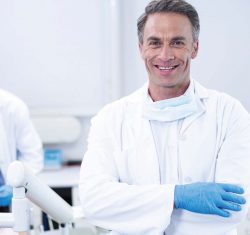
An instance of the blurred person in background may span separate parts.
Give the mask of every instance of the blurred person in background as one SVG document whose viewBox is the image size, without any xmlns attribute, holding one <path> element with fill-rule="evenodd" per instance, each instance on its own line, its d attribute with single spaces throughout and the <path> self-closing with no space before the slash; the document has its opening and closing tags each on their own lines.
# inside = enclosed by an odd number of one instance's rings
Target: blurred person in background
<svg viewBox="0 0 250 235">
<path fill-rule="evenodd" d="M 28 109 L 25 103 L 17 97 L 10 93 L 4 90 L 0 89 L 0 212 L 8 211 L 9 207 L 11 203 L 12 195 L 12 188 L 6 184 L 6 176 L 8 167 L 11 162 L 17 160 L 21 161 L 35 173 L 37 173 L 42 170 L 43 166 L 43 161 L 42 144 L 38 135 L 34 128 L 30 118 Z"/>
</svg>

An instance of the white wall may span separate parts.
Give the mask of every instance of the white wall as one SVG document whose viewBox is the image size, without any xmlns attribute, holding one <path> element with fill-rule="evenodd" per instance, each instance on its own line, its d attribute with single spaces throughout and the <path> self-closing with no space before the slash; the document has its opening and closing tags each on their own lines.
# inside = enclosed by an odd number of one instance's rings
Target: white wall
<svg viewBox="0 0 250 235">
<path fill-rule="evenodd" d="M 112 77 L 116 71 L 112 68 L 117 68 L 117 60 L 113 60 L 114 45 L 118 45 L 116 38 L 114 25 L 112 25 L 117 3 L 112 4 L 110 0 L 32 0 L 14 0 L 8 1 L 0 0 L 0 27 L 1 31 L 0 44 L 0 86 L 11 91 L 23 99 L 29 106 L 32 112 L 55 113 L 65 113 L 77 115 L 86 115 L 95 113 L 107 102 L 116 97 L 116 93 L 119 88 Z M 113 67 L 109 66 L 111 62 Z"/>
</svg>

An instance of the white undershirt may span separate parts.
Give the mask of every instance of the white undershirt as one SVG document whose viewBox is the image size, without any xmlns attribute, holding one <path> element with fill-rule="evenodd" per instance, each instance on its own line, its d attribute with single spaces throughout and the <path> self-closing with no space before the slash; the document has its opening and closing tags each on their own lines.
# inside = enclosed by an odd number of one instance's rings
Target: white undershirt
<svg viewBox="0 0 250 235">
<path fill-rule="evenodd" d="M 158 158 L 160 178 L 160 184 L 173 183 L 178 183 L 180 175 L 179 168 L 180 170 L 178 155 L 178 141 L 180 134 L 180 130 L 183 119 L 178 120 L 170 122 L 164 122 L 160 121 L 150 120 L 150 123 L 155 144 L 157 154 Z"/>
</svg>

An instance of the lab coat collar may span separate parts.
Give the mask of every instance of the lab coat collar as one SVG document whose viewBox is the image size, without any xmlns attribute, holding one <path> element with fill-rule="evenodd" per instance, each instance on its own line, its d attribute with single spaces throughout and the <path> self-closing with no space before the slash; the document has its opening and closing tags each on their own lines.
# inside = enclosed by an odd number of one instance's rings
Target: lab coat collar
<svg viewBox="0 0 250 235">
<path fill-rule="evenodd" d="M 194 84 L 194 88 L 195 96 L 197 102 L 198 108 L 197 112 L 190 116 L 184 119 L 183 123 L 182 124 L 181 131 L 180 131 L 182 136 L 184 133 L 191 124 L 198 118 L 203 114 L 206 112 L 206 108 L 204 104 L 204 100 L 208 98 L 208 90 L 197 82 L 198 81 L 193 80 Z"/>
<path fill-rule="evenodd" d="M 194 88 L 196 96 L 200 98 L 201 99 L 205 99 L 209 97 L 208 93 L 208 89 L 204 87 L 199 83 L 197 81 L 193 80 L 194 84 Z"/>
<path fill-rule="evenodd" d="M 143 102 L 148 95 L 148 87 L 149 85 L 147 81 L 141 88 L 137 90 L 133 93 L 127 97 L 129 102 L 133 103 L 142 102 Z M 191 83 L 195 84 L 194 85 L 194 88 L 196 96 L 201 99 L 205 99 L 209 97 L 208 93 L 208 89 L 202 86 L 200 83 L 193 79 L 191 79 Z"/>
<path fill-rule="evenodd" d="M 206 108 L 204 104 L 204 100 L 209 98 L 209 94 L 208 89 L 204 87 L 199 83 L 193 79 L 191 79 L 190 83 L 192 83 L 194 88 L 195 97 L 197 102 L 198 109 L 197 112 L 184 119 L 183 125 L 182 126 L 181 131 L 185 131 L 190 124 L 203 114 L 206 110 Z M 138 101 L 138 99 L 140 96 L 140 102 L 143 104 L 144 101 L 148 95 L 148 83 L 149 82 L 145 83 L 143 87 L 137 91 L 140 95 L 137 98 L 133 97 L 134 101 Z"/>
<path fill-rule="evenodd" d="M 197 111 L 193 114 L 185 118 L 182 124 L 182 125 L 180 132 L 182 136 L 183 134 L 192 123 L 198 118 L 206 112 L 205 106 L 204 105 L 201 100 L 202 99 L 199 99 L 196 95 L 197 105 Z"/>
</svg>

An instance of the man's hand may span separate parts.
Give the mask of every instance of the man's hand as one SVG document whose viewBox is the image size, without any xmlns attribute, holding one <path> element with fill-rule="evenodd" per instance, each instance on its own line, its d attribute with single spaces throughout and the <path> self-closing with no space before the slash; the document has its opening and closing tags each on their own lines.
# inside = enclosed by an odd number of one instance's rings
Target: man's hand
<svg viewBox="0 0 250 235">
<path fill-rule="evenodd" d="M 226 210 L 237 211 L 242 210 L 240 205 L 246 203 L 245 197 L 238 195 L 244 193 L 244 189 L 239 186 L 231 184 L 209 183 L 194 183 L 192 184 L 180 185 L 176 185 L 175 188 L 174 202 L 176 210 L 177 208 L 184 209 L 193 212 L 204 214 L 213 214 L 218 215 L 224 217 L 229 217 L 230 213 Z"/>
</svg>

